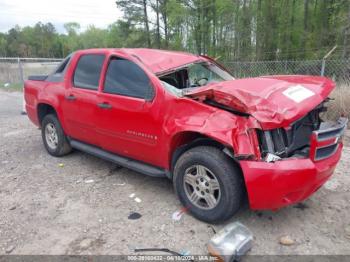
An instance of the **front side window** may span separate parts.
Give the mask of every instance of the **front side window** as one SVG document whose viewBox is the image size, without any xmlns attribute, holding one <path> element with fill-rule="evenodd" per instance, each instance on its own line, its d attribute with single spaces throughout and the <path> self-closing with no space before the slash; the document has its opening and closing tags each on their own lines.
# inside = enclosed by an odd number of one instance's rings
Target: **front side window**
<svg viewBox="0 0 350 262">
<path fill-rule="evenodd" d="M 148 100 L 152 99 L 153 95 L 153 89 L 151 85 L 150 81 L 148 77 L 145 73 L 138 65 L 131 61 L 125 59 L 119 58 L 111 58 L 107 71 L 106 76 L 104 87 L 104 92 L 114 94 L 138 98 L 142 98 Z"/>
<path fill-rule="evenodd" d="M 84 88 L 88 89 L 97 90 L 98 88 L 102 67 L 105 57 L 104 55 L 94 54 L 92 55 L 85 55 L 81 56 L 79 60 L 74 73 L 73 82 L 74 86 L 80 88 Z"/>
</svg>

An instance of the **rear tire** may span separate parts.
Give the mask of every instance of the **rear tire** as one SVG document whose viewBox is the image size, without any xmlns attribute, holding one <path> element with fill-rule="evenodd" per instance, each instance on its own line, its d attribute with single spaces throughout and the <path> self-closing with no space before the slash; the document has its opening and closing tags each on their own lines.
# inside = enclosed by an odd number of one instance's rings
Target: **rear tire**
<svg viewBox="0 0 350 262">
<path fill-rule="evenodd" d="M 53 156 L 58 157 L 66 155 L 72 151 L 70 144 L 65 134 L 57 117 L 53 114 L 47 114 L 43 119 L 41 125 L 42 137 L 44 145 L 48 153 Z"/>
<path fill-rule="evenodd" d="M 245 189 L 240 168 L 236 163 L 223 152 L 217 148 L 206 146 L 201 146 L 190 149 L 182 155 L 175 164 L 173 180 L 175 191 L 181 202 L 189 211 L 192 215 L 200 220 L 211 223 L 217 223 L 222 222 L 230 218 L 238 211 L 241 206 L 244 196 Z"/>
</svg>

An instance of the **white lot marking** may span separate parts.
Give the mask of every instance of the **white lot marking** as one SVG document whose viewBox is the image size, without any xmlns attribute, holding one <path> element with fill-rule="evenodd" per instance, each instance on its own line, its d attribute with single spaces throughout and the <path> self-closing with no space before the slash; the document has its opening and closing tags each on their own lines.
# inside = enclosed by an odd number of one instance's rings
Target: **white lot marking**
<svg viewBox="0 0 350 262">
<path fill-rule="evenodd" d="M 291 86 L 283 92 L 284 95 L 289 98 L 293 100 L 294 102 L 299 103 L 304 100 L 314 95 L 315 95 L 315 93 L 301 85 L 294 85 L 296 86 Z"/>
</svg>

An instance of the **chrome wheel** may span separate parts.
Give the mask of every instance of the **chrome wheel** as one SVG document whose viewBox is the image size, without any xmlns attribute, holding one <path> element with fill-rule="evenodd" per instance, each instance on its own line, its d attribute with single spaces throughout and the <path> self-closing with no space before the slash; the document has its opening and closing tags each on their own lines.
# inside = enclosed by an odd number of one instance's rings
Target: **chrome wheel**
<svg viewBox="0 0 350 262">
<path fill-rule="evenodd" d="M 214 174 L 207 168 L 201 165 L 194 165 L 186 169 L 183 182 L 184 189 L 187 196 L 191 203 L 196 206 L 202 209 L 213 209 L 219 203 L 221 195 L 220 185 L 218 180 Z"/>
<path fill-rule="evenodd" d="M 45 137 L 47 145 L 53 150 L 57 150 L 56 149 L 58 145 L 58 136 L 57 131 L 55 127 L 52 123 L 48 123 L 45 127 Z"/>
</svg>

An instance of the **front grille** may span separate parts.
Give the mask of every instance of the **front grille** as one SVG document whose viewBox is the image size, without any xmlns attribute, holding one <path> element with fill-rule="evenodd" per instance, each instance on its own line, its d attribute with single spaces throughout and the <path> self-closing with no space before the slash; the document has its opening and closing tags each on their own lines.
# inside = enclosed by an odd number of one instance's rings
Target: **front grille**
<svg viewBox="0 0 350 262">
<path fill-rule="evenodd" d="M 331 156 L 337 151 L 339 144 L 336 143 L 328 146 L 322 147 L 316 149 L 315 157 L 314 159 L 318 161 L 319 160 L 321 160 L 327 158 Z"/>
<path fill-rule="evenodd" d="M 347 126 L 348 119 L 342 117 L 337 120 L 339 121 L 333 122 L 326 122 L 322 123 L 319 129 L 313 132 L 313 135 L 311 143 L 310 156 L 316 161 L 322 160 L 331 156 L 337 151 L 339 144 L 338 143 L 342 136 Z"/>
</svg>

